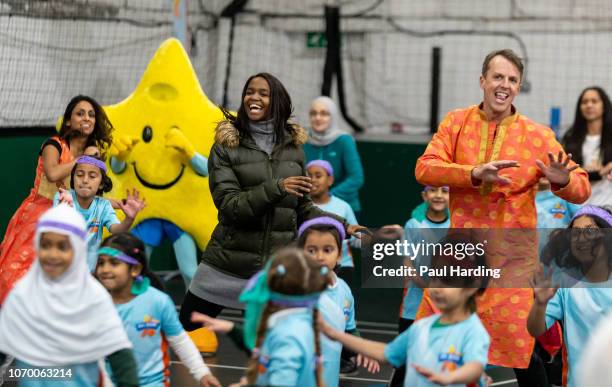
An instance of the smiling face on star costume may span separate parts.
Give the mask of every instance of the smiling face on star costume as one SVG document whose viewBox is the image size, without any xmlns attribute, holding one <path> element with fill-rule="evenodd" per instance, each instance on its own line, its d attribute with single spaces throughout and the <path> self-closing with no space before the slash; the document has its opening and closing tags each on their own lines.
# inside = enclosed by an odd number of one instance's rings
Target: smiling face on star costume
<svg viewBox="0 0 612 387">
<path fill-rule="evenodd" d="M 148 205 L 139 215 L 137 222 L 152 218 L 168 220 L 195 238 L 200 249 L 204 249 L 216 224 L 216 210 L 209 191 L 208 178 L 196 174 L 189 161 L 171 142 L 173 136 L 179 135 L 187 139 L 197 152 L 207 158 L 214 141 L 214 129 L 223 116 L 219 108 L 208 99 L 202 90 L 194 70 L 185 51 L 176 39 L 168 39 L 160 47 L 149 64 L 140 82 L 132 94 L 124 101 L 104 108 L 116 129 L 114 139 L 127 136 L 135 143 L 125 162 L 127 166 L 124 172 L 118 174 L 108 171 L 115 185 L 110 197 L 122 195 L 126 189 L 137 188 L 147 200 Z"/>
</svg>

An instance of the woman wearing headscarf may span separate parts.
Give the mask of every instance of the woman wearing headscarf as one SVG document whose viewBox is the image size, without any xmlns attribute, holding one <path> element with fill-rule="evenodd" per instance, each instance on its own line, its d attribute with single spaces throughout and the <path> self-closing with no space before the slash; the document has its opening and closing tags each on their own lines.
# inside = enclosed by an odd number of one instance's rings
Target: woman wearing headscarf
<svg viewBox="0 0 612 387">
<path fill-rule="evenodd" d="M 309 114 L 311 127 L 309 133 L 308 142 L 303 146 L 307 162 L 314 160 L 326 160 L 332 165 L 334 172 L 334 183 L 331 189 L 331 194 L 349 203 L 355 214 L 359 218 L 361 207 L 359 199 L 359 189 L 363 186 L 364 180 L 363 170 L 356 144 L 352 136 L 339 128 L 339 115 L 337 107 L 333 100 L 326 96 L 322 96 L 315 99 L 311 105 Z"/>
</svg>

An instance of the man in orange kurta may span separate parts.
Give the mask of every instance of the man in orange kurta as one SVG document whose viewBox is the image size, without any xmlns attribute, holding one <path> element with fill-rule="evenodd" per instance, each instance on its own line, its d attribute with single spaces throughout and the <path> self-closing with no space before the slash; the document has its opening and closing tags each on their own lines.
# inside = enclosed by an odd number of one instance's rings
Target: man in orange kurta
<svg viewBox="0 0 612 387">
<path fill-rule="evenodd" d="M 418 159 L 415 172 L 417 181 L 423 185 L 450 186 L 451 228 L 536 228 L 535 196 L 539 178 L 545 176 L 551 181 L 553 194 L 573 203 L 582 203 L 589 198 L 591 191 L 587 173 L 575 164 L 558 143 L 552 130 L 518 113 L 512 103 L 519 90 L 523 68 L 520 58 L 510 50 L 501 50 L 490 53 L 485 59 L 479 83 L 484 95 L 482 104 L 452 111 L 446 115 L 422 156 Z M 535 340 L 527 333 L 526 320 L 534 298 L 532 288 L 508 288 L 500 287 L 488 289 L 478 300 L 478 314 L 491 337 L 489 364 L 514 368 L 528 368 Z M 518 276 L 532 272 L 537 262 L 537 244 L 530 244 L 533 259 L 512 270 Z M 433 313 L 433 307 L 426 292 L 417 318 Z M 512 261 L 508 254 L 503 260 Z"/>
</svg>

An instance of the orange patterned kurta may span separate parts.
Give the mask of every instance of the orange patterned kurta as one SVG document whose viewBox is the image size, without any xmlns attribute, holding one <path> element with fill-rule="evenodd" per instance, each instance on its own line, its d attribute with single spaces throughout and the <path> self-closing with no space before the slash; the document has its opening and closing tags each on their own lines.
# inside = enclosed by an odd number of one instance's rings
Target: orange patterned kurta
<svg viewBox="0 0 612 387">
<path fill-rule="evenodd" d="M 478 228 L 493 229 L 524 228 L 535 229 L 537 221 L 535 198 L 538 180 L 543 175 L 535 163 L 536 158 L 549 165 L 548 151 L 556 156 L 562 149 L 552 130 L 521 115 L 513 108 L 514 113 L 497 125 L 489 120 L 477 104 L 465 109 L 454 110 L 446 115 L 424 153 L 417 162 L 415 174 L 420 184 L 437 186 L 446 185 L 451 186 L 450 205 L 452 228 Z M 491 337 L 489 364 L 515 368 L 527 368 L 535 342 L 526 330 L 526 320 L 533 301 L 533 292 L 531 288 L 499 288 L 488 288 L 478 300 L 478 314 Z M 491 184 L 472 185 L 471 170 L 476 166 L 494 160 L 517 160 L 521 166 L 500 171 L 500 175 L 510 178 L 511 183 L 507 185 Z M 570 173 L 570 182 L 564 187 L 551 187 L 555 195 L 574 203 L 582 203 L 589 198 L 591 191 L 587 173 L 580 168 Z M 517 276 L 524 276 L 535 268 L 538 246 L 534 243 L 526 246 L 533 251 L 533 260 L 512 267 Z M 434 307 L 426 291 L 417 318 L 433 313 Z M 512 260 L 500 254 L 495 259 L 506 263 L 501 265 L 504 269 L 512 265 Z M 569 167 L 576 164 L 571 161 Z"/>
<path fill-rule="evenodd" d="M 42 157 L 39 155 L 34 186 L 29 195 L 22 203 L 9 222 L 2 245 L 0 245 L 0 305 L 14 285 L 29 269 L 35 257 L 34 240 L 36 225 L 39 218 L 46 210 L 52 207 L 53 197 L 60 187 L 69 187 L 70 176 L 58 183 L 53 183 L 48 180 L 43 169 Z M 72 162 L 73 157 L 66 141 L 56 136 L 51 138 L 60 144 L 62 150 L 59 161 L 60 164 Z"/>
</svg>

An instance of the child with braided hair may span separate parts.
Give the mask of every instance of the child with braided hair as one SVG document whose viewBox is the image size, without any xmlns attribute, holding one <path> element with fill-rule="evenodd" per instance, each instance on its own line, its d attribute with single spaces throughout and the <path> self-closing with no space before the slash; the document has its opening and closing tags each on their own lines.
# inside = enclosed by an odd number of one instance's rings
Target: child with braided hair
<svg viewBox="0 0 612 387">
<path fill-rule="evenodd" d="M 291 248 L 280 250 L 269 260 L 264 269 L 250 279 L 240 298 L 247 306 L 242 340 L 234 340 L 242 343 L 251 354 L 246 376 L 246 383 L 260 385 L 323 386 L 321 351 L 318 328 L 316 324 L 319 314 L 317 306 L 320 294 L 327 288 L 330 280 L 328 268 L 319 264 L 304 254 L 301 250 Z M 192 322 L 200 322 L 213 331 L 229 333 L 234 336 L 241 331 L 240 327 L 231 322 L 193 313 Z"/>
</svg>

